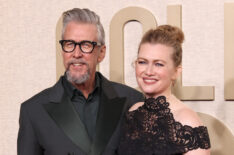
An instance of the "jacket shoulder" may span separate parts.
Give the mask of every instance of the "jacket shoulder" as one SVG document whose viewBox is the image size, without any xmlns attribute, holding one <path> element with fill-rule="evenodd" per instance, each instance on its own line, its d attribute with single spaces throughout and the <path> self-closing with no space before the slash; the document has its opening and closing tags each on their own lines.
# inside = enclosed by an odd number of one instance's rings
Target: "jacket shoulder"
<svg viewBox="0 0 234 155">
<path fill-rule="evenodd" d="M 52 101 L 54 100 L 52 99 L 59 98 L 62 96 L 58 94 L 60 94 L 64 91 L 63 90 L 61 79 L 53 86 L 48 88 L 47 88 L 36 94 L 22 103 L 22 106 L 27 105 L 36 104 L 40 104 L 47 103 L 51 100 Z"/>
<path fill-rule="evenodd" d="M 129 86 L 113 81 L 111 81 L 106 78 L 99 72 L 97 72 L 97 74 L 100 78 L 103 84 L 101 85 L 104 87 L 106 87 L 106 93 L 111 94 L 109 93 L 113 92 L 117 93 L 119 97 L 127 97 L 129 99 L 136 101 L 136 100 L 138 101 L 142 101 L 143 99 L 143 94 L 137 90 Z M 108 90 L 110 89 L 115 89 L 113 90 Z"/>
<path fill-rule="evenodd" d="M 28 99 L 22 103 L 22 106 L 24 106 L 35 103 L 44 103 L 42 102 L 48 100 L 49 96 L 49 92 L 51 91 L 51 88 L 48 88 L 36 94 Z"/>
<path fill-rule="evenodd" d="M 134 101 L 143 101 L 144 99 L 143 94 L 139 91 L 138 90 L 126 85 L 119 83 L 111 81 L 113 87 L 119 96 L 126 97 Z"/>
<path fill-rule="evenodd" d="M 142 93 L 138 91 L 138 90 L 131 87 L 130 86 L 115 82 L 111 81 L 113 87 L 115 87 L 118 91 L 118 89 L 124 91 L 126 91 L 134 93 L 140 94 Z"/>
</svg>

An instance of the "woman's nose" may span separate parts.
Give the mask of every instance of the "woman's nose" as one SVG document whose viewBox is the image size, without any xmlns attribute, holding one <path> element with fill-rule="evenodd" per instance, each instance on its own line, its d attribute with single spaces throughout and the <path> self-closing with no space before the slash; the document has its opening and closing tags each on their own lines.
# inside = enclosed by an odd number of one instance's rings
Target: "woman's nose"
<svg viewBox="0 0 234 155">
<path fill-rule="evenodd" d="M 154 71 L 154 69 L 153 65 L 149 64 L 149 66 L 148 64 L 145 70 L 145 74 L 150 75 L 152 75 Z"/>
</svg>

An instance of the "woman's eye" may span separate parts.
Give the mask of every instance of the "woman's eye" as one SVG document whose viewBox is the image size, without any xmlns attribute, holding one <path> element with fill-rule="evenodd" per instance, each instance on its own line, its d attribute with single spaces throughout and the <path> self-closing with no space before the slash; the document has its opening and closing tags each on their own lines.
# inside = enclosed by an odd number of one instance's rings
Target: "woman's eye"
<svg viewBox="0 0 234 155">
<path fill-rule="evenodd" d="M 138 64 L 146 64 L 146 62 L 144 61 L 137 61 Z"/>
<path fill-rule="evenodd" d="M 163 64 L 159 63 L 155 63 L 155 66 L 161 67 L 164 66 Z"/>
</svg>

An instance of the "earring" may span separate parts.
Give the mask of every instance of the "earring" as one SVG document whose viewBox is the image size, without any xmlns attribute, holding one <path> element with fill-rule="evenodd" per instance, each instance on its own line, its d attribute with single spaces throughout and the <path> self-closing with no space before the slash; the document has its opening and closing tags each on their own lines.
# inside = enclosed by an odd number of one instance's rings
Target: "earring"
<svg viewBox="0 0 234 155">
<path fill-rule="evenodd" d="M 176 80 L 172 80 L 172 84 L 173 88 L 176 82 Z"/>
</svg>

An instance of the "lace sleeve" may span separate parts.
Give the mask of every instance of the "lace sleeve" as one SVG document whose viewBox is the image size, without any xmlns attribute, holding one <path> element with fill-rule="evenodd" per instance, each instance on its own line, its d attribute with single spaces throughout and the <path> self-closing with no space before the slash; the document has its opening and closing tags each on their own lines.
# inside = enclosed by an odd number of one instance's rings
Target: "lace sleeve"
<svg viewBox="0 0 234 155">
<path fill-rule="evenodd" d="M 118 151 L 119 155 L 166 155 L 181 154 L 197 148 L 207 149 L 210 148 L 210 142 L 208 132 L 206 126 L 201 126 L 193 128 L 187 125 L 183 126 L 180 122 L 176 122 L 169 108 L 168 109 L 169 104 L 164 96 L 162 96 L 155 99 L 151 98 L 146 100 L 144 105 L 136 110 L 131 112 L 127 112 L 125 118 L 122 128 L 122 134 L 120 143 Z"/>
</svg>

